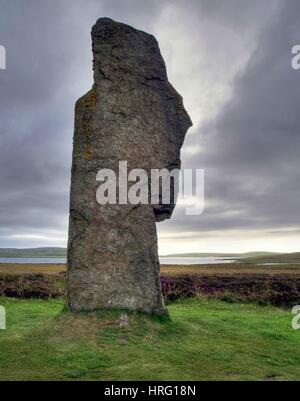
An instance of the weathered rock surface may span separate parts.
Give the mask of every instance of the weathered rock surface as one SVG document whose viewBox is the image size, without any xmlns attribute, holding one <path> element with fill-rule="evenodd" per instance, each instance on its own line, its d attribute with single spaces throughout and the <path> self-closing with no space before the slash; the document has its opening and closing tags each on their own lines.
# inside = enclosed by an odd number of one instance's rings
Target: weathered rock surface
<svg viewBox="0 0 300 401">
<path fill-rule="evenodd" d="M 128 170 L 137 168 L 146 170 L 168 168 L 169 170 L 180 167 L 180 150 L 187 130 L 192 124 L 184 108 L 182 99 L 168 81 L 165 65 L 156 40 L 153 36 L 107 18 L 100 18 L 92 29 L 94 77 L 94 87 L 76 103 L 75 126 L 70 207 L 67 290 L 69 306 L 74 311 L 102 308 L 122 308 L 160 314 L 165 313 L 159 281 L 159 265 L 157 244 L 156 222 L 171 217 L 174 205 L 99 205 L 96 200 L 96 192 L 99 185 L 96 181 L 96 176 L 99 169 L 108 168 L 118 173 L 119 161 L 128 160 Z"/>
</svg>

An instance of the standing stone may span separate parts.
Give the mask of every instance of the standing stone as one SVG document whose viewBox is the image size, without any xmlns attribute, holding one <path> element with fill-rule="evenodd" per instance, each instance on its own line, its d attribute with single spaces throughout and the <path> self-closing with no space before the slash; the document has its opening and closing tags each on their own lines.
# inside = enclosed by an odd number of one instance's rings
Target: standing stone
<svg viewBox="0 0 300 401">
<path fill-rule="evenodd" d="M 75 125 L 70 206 L 70 216 L 68 254 L 67 293 L 69 306 L 73 311 L 90 310 L 101 308 L 119 308 L 159 314 L 164 314 L 165 310 L 160 286 L 156 223 L 170 217 L 174 208 L 174 202 L 168 205 L 133 205 L 129 204 L 101 205 L 96 201 L 96 192 L 99 186 L 96 177 L 99 169 L 113 169 L 118 177 L 119 161 L 128 161 L 128 171 L 135 168 L 147 170 L 167 168 L 169 170 L 180 167 L 180 152 L 187 130 L 192 124 L 190 119 L 183 106 L 182 98 L 168 81 L 165 65 L 155 38 L 151 35 L 107 18 L 100 18 L 92 29 L 94 81 L 92 89 L 76 102 Z"/>
</svg>

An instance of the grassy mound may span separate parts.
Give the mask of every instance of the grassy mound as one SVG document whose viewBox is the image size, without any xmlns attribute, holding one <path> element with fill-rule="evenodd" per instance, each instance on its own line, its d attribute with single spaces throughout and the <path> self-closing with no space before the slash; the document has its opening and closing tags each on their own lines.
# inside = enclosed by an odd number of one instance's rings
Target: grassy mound
<svg viewBox="0 0 300 401">
<path fill-rule="evenodd" d="M 137 313 L 130 314 L 128 327 L 120 327 L 119 322 L 122 311 L 103 311 L 75 315 L 65 310 L 63 302 L 59 299 L 43 300 L 24 300 L 8 298 L 0 298 L 0 304 L 7 308 L 7 331 L 0 331 L 0 380 L 158 380 L 252 380 L 300 379 L 300 352 L 299 347 L 300 331 L 294 331 L 291 326 L 291 313 L 282 309 L 241 304 L 230 304 L 213 300 L 192 299 L 169 304 L 169 317 L 161 319 Z"/>
</svg>

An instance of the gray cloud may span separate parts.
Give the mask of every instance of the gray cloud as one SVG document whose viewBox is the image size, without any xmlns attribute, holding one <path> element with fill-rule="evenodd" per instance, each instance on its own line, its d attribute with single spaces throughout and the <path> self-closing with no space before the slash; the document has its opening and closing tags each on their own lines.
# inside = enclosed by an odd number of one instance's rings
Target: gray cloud
<svg viewBox="0 0 300 401">
<path fill-rule="evenodd" d="M 300 27 L 298 21 L 300 5 L 296 0 L 283 3 L 268 26 L 261 32 L 256 47 L 244 69 L 233 80 L 231 99 L 220 109 L 216 118 L 201 126 L 197 135 L 192 138 L 190 145 L 195 145 L 200 140 L 202 144 L 200 153 L 186 159 L 186 166 L 206 169 L 206 191 L 207 209 L 203 216 L 192 221 L 187 220 L 182 212 L 176 217 L 182 231 L 200 232 L 235 230 L 266 230 L 271 232 L 276 229 L 282 232 L 286 229 L 299 231 L 300 217 L 299 157 L 300 153 L 300 115 L 297 109 L 300 101 L 300 74 L 291 68 L 291 47 L 300 41 Z M 172 230 L 171 224 L 164 229 Z"/>
<path fill-rule="evenodd" d="M 191 233 L 196 237 L 208 232 L 239 230 L 259 230 L 273 232 L 277 230 L 297 230 L 299 226 L 299 184 L 300 119 L 298 111 L 300 92 L 299 87 L 300 73 L 291 69 L 291 46 L 300 43 L 300 28 L 297 19 L 300 9 L 300 4 L 295 0 L 269 2 L 230 0 L 222 2 L 216 0 L 162 1 L 68 1 L 52 2 L 32 0 L 0 1 L 0 43 L 7 48 L 7 70 L 0 72 L 0 246 L 25 246 L 51 244 L 62 245 L 66 237 L 73 122 L 73 106 L 77 98 L 90 88 L 92 80 L 90 34 L 91 27 L 98 17 L 108 16 L 154 33 L 160 42 L 172 82 L 185 98 L 186 104 L 194 119 L 199 118 L 196 128 L 187 136 L 186 150 L 200 148 L 199 152 L 183 153 L 183 167 L 206 168 L 206 209 L 203 216 L 191 219 L 185 216 L 180 207 L 175 212 L 174 219 L 160 225 L 160 232 L 166 236 Z"/>
</svg>

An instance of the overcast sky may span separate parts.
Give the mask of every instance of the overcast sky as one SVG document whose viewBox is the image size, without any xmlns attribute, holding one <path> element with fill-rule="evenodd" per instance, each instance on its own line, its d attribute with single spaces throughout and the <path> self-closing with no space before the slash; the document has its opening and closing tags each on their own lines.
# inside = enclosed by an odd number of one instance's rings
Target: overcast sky
<svg viewBox="0 0 300 401">
<path fill-rule="evenodd" d="M 90 31 L 97 18 L 106 16 L 154 34 L 159 42 L 171 82 L 181 94 L 195 126 L 189 130 L 182 152 L 182 168 L 205 168 L 205 211 L 203 215 L 194 217 L 185 216 L 184 207 L 177 207 L 171 220 L 159 224 L 159 245 L 161 254 L 173 252 L 242 251 L 261 250 L 290 251 L 300 250 L 300 111 L 300 72 L 291 68 L 291 47 L 300 43 L 300 0 L 144 0 L 0 0 L 0 45 L 5 46 L 7 54 L 7 69 L 0 72 L 0 247 L 65 246 L 67 237 L 69 188 L 75 101 L 90 89 L 92 82 L 92 60 Z"/>
</svg>

